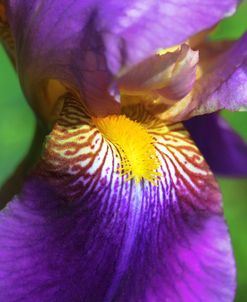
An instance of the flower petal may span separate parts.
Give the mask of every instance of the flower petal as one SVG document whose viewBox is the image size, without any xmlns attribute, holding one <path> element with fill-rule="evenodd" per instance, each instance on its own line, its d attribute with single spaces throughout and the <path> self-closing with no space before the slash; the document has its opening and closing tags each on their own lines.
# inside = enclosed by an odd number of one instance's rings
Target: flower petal
<svg viewBox="0 0 247 302">
<path fill-rule="evenodd" d="M 36 110 L 40 112 L 46 104 L 44 98 L 39 99 L 40 95 L 46 80 L 51 78 L 61 81 L 77 92 L 94 114 L 108 114 L 118 111 L 119 107 L 107 93 L 107 89 L 113 78 L 123 68 L 137 63 L 156 52 L 160 48 L 166 48 L 181 43 L 195 33 L 211 26 L 225 16 L 233 13 L 239 0 L 222 0 L 217 2 L 213 0 L 197 1 L 178 0 L 154 1 L 147 0 L 107 1 L 92 0 L 82 1 L 61 0 L 49 1 L 9 0 L 7 4 L 9 20 L 17 43 L 17 53 L 22 84 L 27 95 Z"/>
<path fill-rule="evenodd" d="M 242 110 L 247 110 L 247 50 L 246 46 L 247 40 L 247 33 L 228 50 L 223 54 L 204 63 L 204 74 L 198 81 L 195 86 L 192 102 L 196 104 L 194 110 L 191 115 L 193 116 L 213 112 L 221 109 L 225 109 L 233 111 Z M 208 67 L 205 69 L 205 64 Z"/>
<path fill-rule="evenodd" d="M 247 52 L 246 48 L 247 36 L 247 32 L 239 41 L 235 42 L 230 41 L 210 42 L 206 42 L 196 45 L 195 49 L 199 50 L 199 61 L 197 78 L 190 93 L 174 104 L 170 108 L 158 107 L 151 111 L 157 117 L 169 123 L 183 121 L 195 116 L 210 113 L 224 109 L 235 111 L 243 111 L 247 110 L 247 71 Z"/>
<path fill-rule="evenodd" d="M 105 140 L 96 128 L 89 123 L 85 114 L 79 112 L 76 102 L 70 100 L 70 107 L 65 109 L 62 117 L 47 140 L 44 157 L 36 171 L 28 181 L 21 195 L 10 203 L 0 216 L 0 297 L 2 301 L 15 302 L 24 300 L 28 302 L 73 301 L 97 302 L 102 301 L 134 302 L 191 301 L 232 301 L 235 287 L 235 271 L 229 236 L 222 215 L 220 196 L 217 185 L 202 157 L 180 123 L 168 129 L 160 122 L 142 114 L 142 122 L 156 140 L 155 146 L 162 165 L 160 171 L 162 175 L 158 187 L 144 181 L 138 186 L 131 182 L 126 182 L 116 171 L 120 160 L 113 145 Z M 141 108 L 137 107 L 135 112 L 132 107 L 130 111 L 137 119 Z"/>
<path fill-rule="evenodd" d="M 196 65 L 198 62 L 198 52 L 192 51 L 188 45 L 184 44 L 175 50 L 167 52 L 164 54 L 157 54 L 148 58 L 135 66 L 121 76 L 117 79 L 117 84 L 123 94 L 128 95 L 151 95 L 152 101 L 160 96 L 160 101 L 172 103 L 173 102 L 181 99 L 190 92 L 196 79 Z"/>
<path fill-rule="evenodd" d="M 186 127 L 189 131 L 196 144 L 204 156 L 212 170 L 214 172 L 220 175 L 238 177 L 247 177 L 247 145 L 238 134 L 234 132 L 231 128 L 218 113 L 208 115 L 195 117 L 185 122 Z"/>
</svg>

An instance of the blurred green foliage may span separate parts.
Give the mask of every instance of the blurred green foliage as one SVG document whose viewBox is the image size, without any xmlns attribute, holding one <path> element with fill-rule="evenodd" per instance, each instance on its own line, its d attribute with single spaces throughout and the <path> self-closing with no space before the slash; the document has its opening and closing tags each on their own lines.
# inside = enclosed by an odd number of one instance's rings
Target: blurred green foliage
<svg viewBox="0 0 247 302">
<path fill-rule="evenodd" d="M 10 176 L 16 166 L 25 155 L 29 147 L 34 131 L 34 125 L 35 121 L 34 116 L 29 106 L 28 106 L 22 93 L 16 73 L 2 47 L 0 47 L 0 102 L 1 106 L 0 117 L 0 186 L 8 176 Z"/>
<path fill-rule="evenodd" d="M 243 0 L 241 4 L 238 9 L 234 15 L 228 18 L 226 18 L 222 21 L 220 23 L 215 30 L 212 35 L 211 34 L 212 39 L 220 40 L 229 39 L 238 39 L 247 29 L 247 0 Z"/>
<path fill-rule="evenodd" d="M 0 117 L 0 186 L 11 174 L 17 165 L 27 152 L 34 132 L 35 118 L 21 91 L 17 76 L 2 48 L 0 48 L 0 102 L 1 106 Z M 245 302 L 247 299 L 247 241 L 246 233 L 247 229 L 247 220 L 245 216 L 247 215 L 247 180 L 218 179 L 223 193 L 224 201 L 225 215 L 229 225 L 237 263 L 238 273 L 238 288 L 236 302 Z M 244 1 L 235 15 L 222 21 L 211 36 L 212 39 L 234 39 L 240 37 L 243 32 L 247 30 L 247 0 Z M 222 112 L 225 118 L 247 141 L 247 113 L 238 113 Z"/>
</svg>

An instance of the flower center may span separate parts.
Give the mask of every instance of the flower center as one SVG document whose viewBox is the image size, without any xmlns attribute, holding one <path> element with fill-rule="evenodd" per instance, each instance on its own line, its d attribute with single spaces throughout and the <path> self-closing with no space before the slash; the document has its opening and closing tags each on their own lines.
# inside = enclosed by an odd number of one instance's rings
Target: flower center
<svg viewBox="0 0 247 302">
<path fill-rule="evenodd" d="M 160 165 L 160 163 L 157 157 L 153 138 L 141 124 L 130 119 L 124 115 L 111 115 L 103 118 L 92 118 L 94 124 L 106 139 L 116 147 L 121 157 L 121 166 L 120 171 L 121 175 L 128 175 L 127 180 L 135 179 L 137 185 L 143 178 L 156 185 L 160 175 L 157 171 Z"/>
</svg>

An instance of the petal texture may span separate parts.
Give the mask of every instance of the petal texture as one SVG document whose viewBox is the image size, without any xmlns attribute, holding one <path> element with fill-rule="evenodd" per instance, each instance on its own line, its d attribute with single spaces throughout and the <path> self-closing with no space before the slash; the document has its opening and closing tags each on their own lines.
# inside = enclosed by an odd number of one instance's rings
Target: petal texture
<svg viewBox="0 0 247 302">
<path fill-rule="evenodd" d="M 190 92 L 196 79 L 196 65 L 198 62 L 198 52 L 192 51 L 188 45 L 184 44 L 182 46 L 174 51 L 168 52 L 164 54 L 156 54 L 136 65 L 122 76 L 120 76 L 117 82 L 118 86 L 123 93 L 127 95 L 141 95 L 143 99 L 147 94 L 152 101 L 159 98 L 160 102 L 165 102 L 172 103 L 183 98 L 185 96 Z"/>
<path fill-rule="evenodd" d="M 92 0 L 83 1 L 59 0 L 52 1 L 8 0 L 8 14 L 12 29 L 16 40 L 20 75 L 27 96 L 31 99 L 36 110 L 40 111 L 38 92 L 45 84 L 45 80 L 52 78 L 58 79 L 77 91 L 84 99 L 90 109 L 95 114 L 100 114 L 116 112 L 119 108 L 109 96 L 107 92 L 109 84 L 112 80 L 112 76 L 117 74 L 123 68 L 137 63 L 154 53 L 158 48 L 166 48 L 181 43 L 195 33 L 211 26 L 225 16 L 233 13 L 238 2 L 237 0 L 224 0 L 216 2 L 212 0 L 199 1 L 175 0 L 154 1 L 146 0 L 108 1 Z M 99 98 L 104 106 L 99 106 Z"/>
<path fill-rule="evenodd" d="M 208 62 L 204 62 L 204 74 L 195 85 L 192 103 L 195 102 L 195 109 L 191 115 L 200 115 L 216 111 L 221 109 L 225 109 L 233 111 L 242 110 L 247 110 L 247 51 L 246 47 L 247 41 L 247 32 L 239 41 L 235 42 L 231 48 L 224 53 L 211 60 L 209 58 Z"/>
<path fill-rule="evenodd" d="M 120 161 L 114 146 L 105 140 L 80 109 L 75 101 L 70 100 L 70 106 L 64 109 L 62 117 L 47 140 L 44 157 L 19 197 L 12 201 L 0 215 L 0 300 L 11 302 L 26 301 L 46 302 L 51 301 L 119 302 L 206 301 L 233 301 L 235 285 L 235 269 L 228 232 L 222 216 L 220 196 L 217 185 L 202 157 L 181 124 L 174 125 L 168 129 L 159 121 L 152 119 L 139 107 L 124 110 L 125 114 L 141 121 L 156 140 L 155 147 L 162 165 L 160 169 L 162 175 L 158 187 L 144 181 L 138 186 L 125 180 L 116 172 Z"/>
<path fill-rule="evenodd" d="M 240 177 L 247 177 L 247 145 L 240 136 L 236 133 L 231 128 L 218 113 L 208 115 L 195 117 L 185 122 L 186 127 L 189 131 L 196 144 L 204 156 L 204 157 L 213 171 L 217 174 L 225 176 Z"/>
</svg>

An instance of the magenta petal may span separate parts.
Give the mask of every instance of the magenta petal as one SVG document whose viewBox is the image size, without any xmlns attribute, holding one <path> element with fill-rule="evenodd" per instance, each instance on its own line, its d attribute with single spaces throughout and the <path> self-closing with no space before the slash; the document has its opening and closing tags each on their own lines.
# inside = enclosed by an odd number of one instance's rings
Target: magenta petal
<svg viewBox="0 0 247 302">
<path fill-rule="evenodd" d="M 0 301 L 17 302 L 49 302 L 53 301 L 66 302 L 70 301 L 81 302 L 152 302 L 179 301 L 204 302 L 233 301 L 235 289 L 235 268 L 228 231 L 223 218 L 219 189 L 204 160 L 184 129 L 181 124 L 170 126 L 168 130 L 161 122 L 141 115 L 142 120 L 155 140 L 155 146 L 161 165 L 159 170 L 161 176 L 157 186 L 143 180 L 138 186 L 120 176 L 116 170 L 119 160 L 118 154 L 112 145 L 107 142 L 97 129 L 83 114 L 76 110 L 75 103 L 71 102 L 47 139 L 43 158 L 35 172 L 27 182 L 20 196 L 14 199 L 0 215 Z M 137 112 L 132 112 L 136 119 L 141 108 L 137 107 Z"/>
<path fill-rule="evenodd" d="M 247 46 L 246 48 L 247 40 L 247 33 L 227 51 L 210 62 L 210 59 L 207 63 L 209 68 L 205 70 L 205 74 L 197 81 L 195 88 L 195 92 L 193 96 L 193 101 L 197 104 L 195 110 L 191 115 L 200 115 L 216 111 L 221 109 L 225 109 L 233 111 L 242 110 L 247 110 Z"/>
<path fill-rule="evenodd" d="M 137 63 L 153 53 L 159 48 L 166 48 L 181 43 L 195 33 L 211 26 L 227 15 L 233 13 L 238 2 L 237 0 L 225 0 L 217 1 L 213 0 L 197 1 L 178 0 L 154 1 L 146 0 L 106 1 L 88 0 L 84 1 L 58 0 L 49 1 L 27 0 L 7 0 L 9 21 L 13 31 L 17 46 L 17 58 L 21 80 L 27 96 L 34 102 L 33 106 L 39 110 L 38 101 L 33 98 L 39 93 L 38 88 L 43 87 L 46 80 L 50 78 L 58 79 L 79 93 L 93 112 L 101 115 L 109 111 L 117 112 L 118 107 L 107 94 L 107 89 L 112 79 L 112 75 L 116 75 L 122 68 Z M 100 91 L 102 98 L 98 98 Z"/>
<path fill-rule="evenodd" d="M 185 124 L 196 144 L 204 156 L 211 168 L 216 174 L 224 176 L 241 177 L 247 177 L 247 145 L 240 136 L 236 133 L 231 128 L 217 112 L 213 114 L 207 115 L 192 118 L 192 119 L 185 122 Z"/>
<path fill-rule="evenodd" d="M 159 195 L 152 201 L 143 196 L 142 205 L 138 206 L 138 200 L 131 189 L 122 201 L 111 198 L 103 208 L 99 196 L 93 194 L 81 203 L 69 203 L 64 200 L 41 179 L 34 179 L 27 184 L 20 198 L 13 200 L 0 216 L 0 301 L 17 302 L 49 302 L 53 301 L 66 302 L 70 301 L 87 302 L 115 301 L 122 302 L 161 302 L 170 300 L 176 302 L 216 301 L 233 301 L 235 285 L 235 271 L 228 231 L 221 215 L 186 207 L 186 201 L 181 200 L 179 206 L 175 200 L 166 201 L 166 206 L 162 206 Z M 149 195 L 155 194 L 155 191 L 145 192 Z"/>
</svg>

